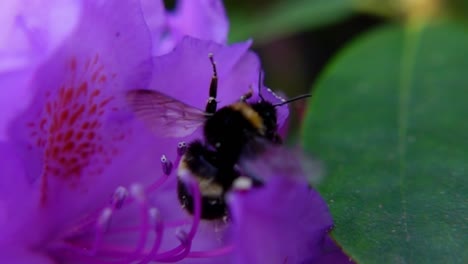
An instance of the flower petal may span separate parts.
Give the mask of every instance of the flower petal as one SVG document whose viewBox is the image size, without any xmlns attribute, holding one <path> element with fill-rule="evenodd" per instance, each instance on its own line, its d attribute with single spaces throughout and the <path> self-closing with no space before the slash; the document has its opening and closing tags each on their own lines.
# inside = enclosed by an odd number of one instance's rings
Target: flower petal
<svg viewBox="0 0 468 264">
<path fill-rule="evenodd" d="M 16 248 L 9 247 L 7 248 L 2 248 L 0 251 L 0 263 L 25 264 L 52 264 L 55 262 L 45 256 L 27 250 Z"/>
<path fill-rule="evenodd" d="M 0 110 L 2 114 L 0 118 L 0 140 L 5 140 L 9 138 L 8 131 L 9 124 L 16 118 L 18 114 L 25 110 L 29 105 L 33 97 L 34 92 L 32 87 L 28 85 L 29 80 L 31 77 L 33 69 L 25 69 L 21 70 L 5 73 L 0 73 L 0 90 Z"/>
<path fill-rule="evenodd" d="M 186 36 L 190 36 L 200 39 L 214 41 L 218 43 L 226 43 L 229 25 L 222 2 L 219 0 L 185 0 L 177 1 L 176 10 L 167 12 L 164 8 L 163 2 L 159 0 L 153 1 L 145 0 L 141 0 L 142 2 L 146 20 L 152 31 L 153 45 L 153 55 L 162 55 L 172 51 L 177 44 Z"/>
<path fill-rule="evenodd" d="M 150 31 L 153 45 L 152 49 L 154 55 L 160 55 L 169 51 L 173 49 L 175 43 L 172 39 L 172 36 L 168 28 L 167 16 L 163 1 L 161 0 L 140 0 L 144 17 Z"/>
<path fill-rule="evenodd" d="M 233 228 L 232 233 L 236 250 L 235 256 L 237 263 L 309 263 L 313 260 L 325 254 L 327 234 L 333 224 L 332 219 L 325 202 L 315 190 L 310 187 L 307 181 L 307 177 L 302 169 L 299 154 L 280 147 L 266 148 L 265 153 L 253 160 L 245 159 L 240 164 L 246 176 L 259 179 L 263 182 L 263 186 L 245 191 L 234 191 L 227 196 L 233 219 Z"/>
<path fill-rule="evenodd" d="M 2 175 L 0 179 L 0 245 L 5 245 L 10 244 L 14 241 L 29 239 L 17 235 L 24 227 L 28 221 L 34 215 L 33 205 L 34 198 L 31 194 L 32 189 L 25 176 L 24 165 L 18 155 L 17 151 L 13 145 L 6 142 L 0 142 L 0 166 L 2 169 Z"/>
<path fill-rule="evenodd" d="M 179 0 L 174 14 L 170 19 L 170 24 L 174 30 L 178 30 L 180 35 L 187 35 L 201 39 L 210 40 L 220 43 L 226 43 L 229 28 L 229 24 L 223 5 L 222 1 L 218 0 Z"/>
<path fill-rule="evenodd" d="M 131 1 L 82 1 L 82 16 L 76 29 L 51 58 L 38 68 L 30 85 L 35 93 L 33 102 L 27 111 L 17 119 L 11 129 L 11 135 L 23 150 L 21 154 L 27 165 L 27 177 L 36 189 L 37 201 L 45 216 L 49 218 L 48 225 L 57 230 L 61 228 L 59 224 L 66 224 L 80 214 L 102 205 L 116 186 L 104 184 L 114 179 L 118 185 L 120 174 L 107 176 L 106 170 L 112 162 L 116 162 L 123 147 L 129 145 L 126 139 L 131 133 L 130 128 L 121 125 L 128 119 L 117 114 L 123 103 L 117 95 L 128 88 L 145 86 L 150 76 L 150 63 L 145 64 L 151 53 L 150 37 L 144 20 L 138 0 Z"/>
<path fill-rule="evenodd" d="M 271 177 L 264 187 L 244 192 L 240 191 L 231 193 L 229 197 L 229 203 L 233 217 L 233 228 L 232 232 L 236 247 L 235 255 L 236 263 L 309 263 L 323 254 L 325 238 L 332 225 L 332 220 L 326 204 L 317 192 L 309 187 L 306 183 L 291 179 L 286 176 Z"/>
<path fill-rule="evenodd" d="M 28 67 L 42 59 L 53 52 L 74 29 L 78 20 L 80 13 L 79 1 L 75 0 L 58 1 L 54 0 L 43 3 L 38 1 L 26 0 L 17 1 L 11 0 L 2 1 L 2 7 L 0 11 L 0 21 L 2 24 L 0 31 L 0 72 L 9 71 L 19 68 Z"/>
<path fill-rule="evenodd" d="M 258 58 L 252 53 L 248 51 L 251 41 L 228 46 L 219 44 L 209 41 L 186 37 L 178 45 L 173 52 L 159 57 L 154 57 L 154 70 L 152 78 L 149 88 L 154 89 L 195 107 L 204 110 L 208 94 L 211 79 L 213 75 L 213 70 L 208 57 L 209 54 L 213 54 L 217 69 L 218 75 L 218 95 L 217 100 L 220 101 L 219 107 L 232 103 L 237 100 L 252 87 L 257 84 L 259 63 Z"/>
<path fill-rule="evenodd" d="M 0 88 L 0 106 L 2 114 L 0 121 L 0 140 L 8 137 L 6 132 L 7 126 L 17 114 L 28 106 L 33 93 L 29 84 L 31 78 L 37 66 L 51 55 L 71 33 L 76 26 L 81 9 L 77 1 L 73 0 L 61 1 L 49 1 L 45 3 L 27 0 L 20 1 L 4 0 L 0 12 L 0 22 L 2 26 L 0 30 Z"/>
<path fill-rule="evenodd" d="M 345 254 L 332 238 L 328 237 L 327 237 L 324 244 L 324 250 L 323 255 L 318 258 L 319 259 L 314 260 L 314 263 L 319 264 L 326 264 L 330 263 L 339 264 L 350 264 L 355 263 L 350 257 Z"/>
</svg>

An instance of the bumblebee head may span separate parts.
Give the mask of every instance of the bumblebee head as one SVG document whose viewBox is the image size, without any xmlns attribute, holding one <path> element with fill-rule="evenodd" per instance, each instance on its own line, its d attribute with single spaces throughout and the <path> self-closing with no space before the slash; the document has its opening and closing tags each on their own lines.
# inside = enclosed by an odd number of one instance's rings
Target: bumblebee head
<svg viewBox="0 0 468 264">
<path fill-rule="evenodd" d="M 250 104 L 251 106 L 258 114 L 261 118 L 263 123 L 263 127 L 265 128 L 265 137 L 271 141 L 276 143 L 280 143 L 281 139 L 278 133 L 277 122 L 277 110 L 276 108 L 304 98 L 310 97 L 310 94 L 307 94 L 296 97 L 289 100 L 283 100 L 280 103 L 274 104 L 266 100 L 261 93 L 262 72 L 260 69 L 259 73 L 258 84 L 258 95 L 260 99 L 257 103 Z"/>
<path fill-rule="evenodd" d="M 263 124 L 263 128 L 266 129 L 264 133 L 266 138 L 274 142 L 277 142 L 279 138 L 277 134 L 277 112 L 275 106 L 271 103 L 267 101 L 262 100 L 259 102 L 251 104 L 253 110 L 258 113 Z"/>
</svg>

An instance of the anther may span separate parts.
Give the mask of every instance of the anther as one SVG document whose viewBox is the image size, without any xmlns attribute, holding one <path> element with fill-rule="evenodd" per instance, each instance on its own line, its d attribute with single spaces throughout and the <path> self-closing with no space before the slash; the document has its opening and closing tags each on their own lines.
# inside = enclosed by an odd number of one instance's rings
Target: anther
<svg viewBox="0 0 468 264">
<path fill-rule="evenodd" d="M 172 162 L 168 161 L 168 160 L 165 155 L 162 155 L 161 160 L 162 169 L 164 174 L 166 175 L 170 175 L 172 171 L 173 166 Z"/>
<path fill-rule="evenodd" d="M 145 248 L 147 241 L 148 235 L 148 231 L 151 228 L 149 223 L 150 217 L 150 209 L 146 197 L 146 193 L 144 187 L 140 184 L 132 184 L 130 187 L 130 195 L 138 204 L 141 216 L 141 222 L 139 228 L 139 238 L 137 243 L 132 253 L 127 254 L 126 259 L 118 263 L 133 263 L 140 258 Z"/>
<path fill-rule="evenodd" d="M 97 222 L 97 227 L 102 230 L 106 229 L 110 222 L 111 217 L 113 213 L 113 209 L 109 207 L 105 207 L 99 216 Z"/>
<path fill-rule="evenodd" d="M 149 209 L 148 212 L 150 218 L 154 224 L 155 226 L 161 221 L 160 216 L 160 214 L 157 208 L 152 207 L 152 208 Z"/>
<path fill-rule="evenodd" d="M 186 143 L 182 141 L 183 142 L 179 142 L 177 148 L 177 154 L 180 156 L 184 155 L 187 149 L 187 145 Z"/>
<path fill-rule="evenodd" d="M 244 176 L 242 176 L 238 178 L 233 182 L 233 189 L 243 191 L 251 189 L 253 185 L 252 179 L 249 178 Z"/>
<path fill-rule="evenodd" d="M 110 224 L 111 219 L 113 212 L 113 208 L 109 207 L 105 207 L 102 211 L 98 217 L 95 228 L 95 233 L 93 245 L 91 249 L 92 250 L 87 251 L 85 254 L 89 256 L 94 256 L 97 252 L 101 243 L 104 233 L 108 228 Z"/>
<path fill-rule="evenodd" d="M 130 187 L 130 193 L 135 200 L 141 203 L 144 203 L 145 199 L 145 195 L 143 187 L 139 184 L 132 184 Z"/>
<path fill-rule="evenodd" d="M 157 253 L 160 248 L 162 242 L 163 230 L 164 230 L 163 226 L 163 222 L 161 221 L 160 214 L 157 208 L 152 207 L 148 211 L 148 213 L 149 217 L 153 224 L 153 228 L 155 233 L 155 236 L 151 250 L 138 264 L 145 264 L 153 262 L 156 257 L 157 257 Z"/>
<path fill-rule="evenodd" d="M 121 186 L 119 186 L 114 192 L 113 194 L 111 203 L 114 208 L 116 209 L 120 209 L 128 195 L 128 192 L 126 188 Z"/>
</svg>

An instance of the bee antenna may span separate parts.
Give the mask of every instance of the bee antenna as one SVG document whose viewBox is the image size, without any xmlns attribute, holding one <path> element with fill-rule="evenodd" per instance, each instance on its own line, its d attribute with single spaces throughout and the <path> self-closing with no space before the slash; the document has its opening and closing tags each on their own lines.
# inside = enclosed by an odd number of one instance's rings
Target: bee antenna
<svg viewBox="0 0 468 264">
<path fill-rule="evenodd" d="M 212 66 L 213 70 L 213 76 L 217 78 L 218 74 L 217 73 L 216 62 L 214 61 L 214 57 L 213 53 L 209 53 L 208 56 Z"/>
<path fill-rule="evenodd" d="M 262 75 L 262 71 L 260 67 L 259 71 L 258 84 L 258 93 L 261 100 L 261 101 L 265 101 L 265 100 L 261 93 L 261 87 Z"/>
<path fill-rule="evenodd" d="M 272 105 L 275 107 L 280 106 L 291 103 L 292 102 L 306 98 L 311 96 L 311 94 L 304 94 L 306 95 L 301 95 L 296 97 L 280 103 Z"/>
<path fill-rule="evenodd" d="M 212 113 L 216 112 L 217 107 L 217 103 L 216 99 L 217 97 L 218 81 L 218 77 L 216 63 L 214 60 L 214 56 L 211 52 L 208 55 L 213 70 L 213 74 L 211 78 L 210 86 L 209 91 L 209 98 L 205 108 L 205 112 L 213 114 Z"/>
</svg>

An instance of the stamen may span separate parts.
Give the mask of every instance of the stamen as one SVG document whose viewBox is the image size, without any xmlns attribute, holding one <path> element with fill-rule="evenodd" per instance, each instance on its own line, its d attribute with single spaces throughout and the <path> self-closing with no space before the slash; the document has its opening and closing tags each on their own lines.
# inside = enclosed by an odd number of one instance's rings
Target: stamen
<svg viewBox="0 0 468 264">
<path fill-rule="evenodd" d="M 177 153 L 179 157 L 180 157 L 185 154 L 185 153 L 187 149 L 187 145 L 186 143 L 182 141 L 183 142 L 179 142 L 177 148 Z"/>
<path fill-rule="evenodd" d="M 100 209 L 94 212 L 87 215 L 78 221 L 73 227 L 73 228 L 64 233 L 63 237 L 67 237 L 71 236 L 76 233 L 83 232 L 87 230 L 97 222 L 100 218 L 102 214 L 108 207 L 103 208 L 105 209 Z M 120 186 L 116 188 L 116 189 L 111 197 L 110 202 L 112 213 L 116 209 L 120 209 L 122 206 L 128 195 L 128 192 L 125 187 Z"/>
<path fill-rule="evenodd" d="M 181 244 L 175 249 L 181 249 L 180 252 L 168 256 L 163 258 L 158 257 L 154 260 L 161 262 L 177 262 L 186 258 L 189 253 L 190 252 L 192 239 L 190 239 L 188 235 L 182 230 L 178 230 L 178 232 L 176 232 L 176 236 L 179 240 Z"/>
<path fill-rule="evenodd" d="M 104 208 L 97 221 L 97 223 L 96 225 L 98 228 L 103 230 L 108 228 L 112 214 L 113 214 L 113 209 L 109 207 L 105 207 L 107 208 Z"/>
<path fill-rule="evenodd" d="M 140 234 L 140 238 L 136 247 L 133 252 L 129 254 L 126 259 L 117 263 L 130 263 L 139 259 L 144 250 L 148 235 L 148 230 L 150 229 L 149 224 L 149 218 L 150 212 L 149 214 L 150 209 L 146 197 L 146 195 L 142 186 L 138 184 L 133 184 L 130 188 L 130 193 L 137 203 L 139 204 L 141 212 L 141 219 Z"/>
<path fill-rule="evenodd" d="M 148 193 L 152 193 L 153 192 L 157 189 L 165 182 L 172 172 L 173 167 L 174 167 L 172 162 L 168 160 L 166 156 L 164 155 L 162 155 L 161 159 L 161 163 L 163 174 L 163 176 L 146 188 L 146 192 Z M 178 160 L 177 163 L 175 164 L 178 164 Z"/>
<path fill-rule="evenodd" d="M 122 186 L 119 186 L 114 192 L 114 193 L 112 197 L 111 205 L 116 209 L 120 209 L 128 195 L 128 192 L 126 188 Z"/>
<path fill-rule="evenodd" d="M 84 245 L 79 242 L 75 243 L 72 241 L 68 241 L 65 239 L 64 243 L 56 245 L 57 249 L 64 248 L 70 250 L 80 255 L 87 257 L 92 257 L 96 255 L 101 244 L 102 238 L 104 234 L 107 230 L 110 224 L 111 219 L 113 212 L 113 207 L 105 207 L 101 212 L 97 218 L 94 227 L 94 239 L 91 246 L 88 244 Z"/>
<path fill-rule="evenodd" d="M 144 204 L 145 202 L 145 193 L 142 186 L 139 184 L 132 184 L 130 187 L 130 193 L 135 200 L 141 204 Z"/>
<path fill-rule="evenodd" d="M 198 183 L 188 172 L 178 176 L 186 185 L 194 202 L 194 211 L 191 220 L 164 223 L 157 209 L 150 206 L 148 196 L 148 189 L 155 188 L 164 182 L 159 180 L 150 187 L 145 187 L 139 184 L 133 184 L 127 189 L 120 185 L 113 193 L 110 205 L 102 209 L 100 213 L 95 215 L 94 226 L 94 236 L 91 240 L 87 239 L 81 240 L 79 234 L 87 231 L 80 229 L 76 239 L 66 239 L 61 248 L 69 249 L 73 252 L 79 254 L 76 258 L 86 260 L 86 263 L 117 263 L 122 264 L 133 263 L 146 264 L 154 262 L 178 262 L 188 257 L 197 258 L 213 257 L 231 253 L 233 246 L 231 245 L 214 250 L 191 252 L 192 242 L 198 230 L 201 219 L 201 195 Z M 115 210 L 121 210 L 134 202 L 140 210 L 140 222 L 138 226 L 114 227 L 109 228 Z M 190 224 L 189 230 L 178 229 L 175 235 L 181 243 L 164 252 L 159 252 L 163 241 L 165 230 L 182 226 Z M 107 235 L 124 232 L 134 233 L 139 236 L 134 246 L 114 244 L 103 238 Z M 167 160 L 166 156 L 162 156 L 161 161 L 165 175 L 161 178 L 165 180 L 172 172 L 170 166 L 171 162 Z M 185 143 L 181 142 L 177 149 L 186 148 Z M 154 234 L 154 239 L 149 240 L 150 231 Z"/>
<path fill-rule="evenodd" d="M 183 174 L 179 176 L 184 183 L 188 185 L 192 195 L 194 199 L 194 211 L 191 228 L 188 233 L 182 230 L 177 230 L 176 235 L 180 241 L 180 245 L 172 249 L 154 256 L 153 261 L 166 262 L 174 262 L 179 261 L 187 257 L 190 252 L 191 246 L 192 241 L 198 229 L 201 217 L 201 196 L 198 184 L 194 179 L 187 174 Z"/>
<path fill-rule="evenodd" d="M 137 263 L 142 264 L 146 264 L 152 261 L 157 255 L 157 253 L 162 243 L 162 242 L 164 227 L 160 217 L 159 212 L 156 208 L 151 208 L 149 212 L 149 214 L 154 226 L 155 238 L 152 248 L 150 252 L 144 259 Z"/>
<path fill-rule="evenodd" d="M 97 221 L 95 229 L 95 237 L 92 249 L 89 253 L 89 255 L 93 256 L 96 254 L 101 243 L 104 232 L 107 230 L 110 224 L 111 219 L 113 212 L 113 208 L 107 207 L 102 211 L 102 212 Z"/>
<path fill-rule="evenodd" d="M 190 253 L 191 245 L 193 238 L 191 238 L 182 230 L 177 230 L 180 232 L 176 232 L 176 236 L 184 247 L 184 251 L 177 255 L 173 257 L 172 262 L 174 262 L 179 261 L 183 259 Z M 169 261 L 171 261 L 170 258 Z"/>
<path fill-rule="evenodd" d="M 168 161 L 166 157 L 166 155 L 162 155 L 161 158 L 161 166 L 163 171 L 165 175 L 167 175 L 171 174 L 172 170 L 172 162 Z"/>
<path fill-rule="evenodd" d="M 167 260 L 174 256 L 179 254 L 185 249 L 185 245 L 181 244 L 178 245 L 178 246 L 172 249 L 165 252 L 159 254 L 153 258 L 153 261 L 166 262 L 172 262 Z"/>
</svg>

